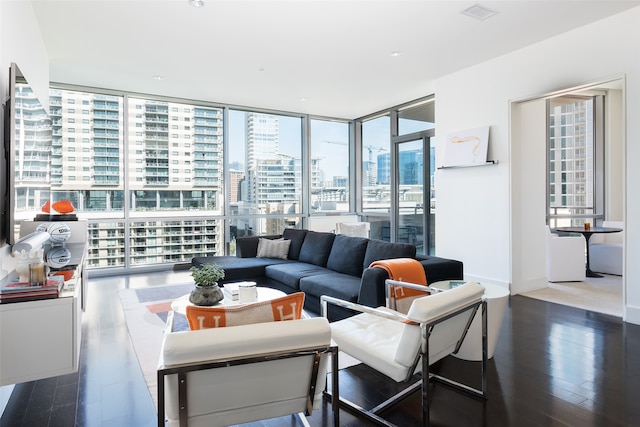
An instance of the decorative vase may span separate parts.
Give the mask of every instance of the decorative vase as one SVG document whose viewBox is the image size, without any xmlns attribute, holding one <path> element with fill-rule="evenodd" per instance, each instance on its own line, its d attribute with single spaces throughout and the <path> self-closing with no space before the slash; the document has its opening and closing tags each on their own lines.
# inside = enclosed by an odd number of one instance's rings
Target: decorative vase
<svg viewBox="0 0 640 427">
<path fill-rule="evenodd" d="M 195 305 L 200 306 L 212 306 L 216 304 L 224 298 L 223 292 L 216 283 L 215 285 L 211 286 L 202 286 L 196 285 L 194 289 L 190 293 L 189 301 Z"/>
</svg>

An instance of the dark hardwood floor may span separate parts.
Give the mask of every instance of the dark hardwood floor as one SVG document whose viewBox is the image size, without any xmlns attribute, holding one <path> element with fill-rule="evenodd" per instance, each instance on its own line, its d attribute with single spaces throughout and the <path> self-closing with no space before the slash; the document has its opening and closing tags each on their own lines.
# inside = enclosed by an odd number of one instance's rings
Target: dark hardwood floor
<svg viewBox="0 0 640 427">
<path fill-rule="evenodd" d="M 459 393 L 442 385 L 432 384 L 431 422 L 435 426 L 623 426 L 640 425 L 640 407 L 637 400 L 640 393 L 640 326 L 625 324 L 619 318 L 523 297 L 510 297 L 494 359 L 489 360 L 489 400 L 481 401 Z M 132 288 L 185 282 L 189 277 L 187 272 L 163 272 L 150 274 L 90 279 L 87 307 L 83 317 L 83 332 L 80 369 L 78 373 L 17 385 L 0 421 L 2 427 L 130 426 L 141 427 L 157 425 L 155 409 L 131 344 L 117 292 L 121 288 Z M 401 386 L 363 365 L 359 365 L 340 372 L 341 394 L 364 406 L 375 406 Z M 401 426 L 419 425 L 420 396 L 416 393 L 387 413 L 387 418 Z M 468 362 L 449 357 L 437 366 L 441 372 L 467 379 L 477 374 L 477 362 Z M 326 407 L 316 410 L 309 420 L 312 426 L 330 425 L 330 410 Z M 341 410 L 341 426 L 367 426 L 366 422 Z M 287 418 L 251 424 L 257 426 L 298 425 L 294 418 Z"/>
</svg>

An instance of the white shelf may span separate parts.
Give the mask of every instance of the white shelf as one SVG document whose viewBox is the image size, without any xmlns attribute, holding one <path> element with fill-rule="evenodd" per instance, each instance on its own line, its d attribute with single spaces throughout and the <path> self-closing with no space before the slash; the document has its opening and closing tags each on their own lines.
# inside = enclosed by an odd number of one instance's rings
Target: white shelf
<svg viewBox="0 0 640 427">
<path fill-rule="evenodd" d="M 494 165 L 498 164 L 498 160 L 490 160 L 484 163 L 474 164 L 461 165 L 449 166 L 444 166 L 438 167 L 438 170 L 443 169 L 465 168 L 473 167 L 477 167 Z"/>
<path fill-rule="evenodd" d="M 80 250 L 80 259 L 73 277 L 65 283 L 63 290 L 58 298 L 33 301 L 0 304 L 0 386 L 19 383 L 72 373 L 78 370 L 81 341 L 81 318 L 85 289 L 84 270 L 86 259 L 86 221 L 77 221 L 69 224 L 72 229 L 72 235 L 69 243 L 78 244 L 85 241 L 85 247 Z M 30 233 L 40 223 L 34 222 L 23 222 L 21 229 L 21 236 Z"/>
</svg>

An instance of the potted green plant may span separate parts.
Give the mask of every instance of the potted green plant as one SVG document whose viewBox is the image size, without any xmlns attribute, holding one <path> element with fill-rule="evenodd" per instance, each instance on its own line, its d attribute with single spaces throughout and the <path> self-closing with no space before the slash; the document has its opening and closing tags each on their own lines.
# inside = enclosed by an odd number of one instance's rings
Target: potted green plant
<svg viewBox="0 0 640 427">
<path fill-rule="evenodd" d="M 223 292 L 218 285 L 218 281 L 225 277 L 225 273 L 223 268 L 217 264 L 213 263 L 209 263 L 198 267 L 192 267 L 190 271 L 196 286 L 192 291 L 189 298 L 190 302 L 195 305 L 204 306 L 211 306 L 216 304 L 224 298 Z"/>
</svg>

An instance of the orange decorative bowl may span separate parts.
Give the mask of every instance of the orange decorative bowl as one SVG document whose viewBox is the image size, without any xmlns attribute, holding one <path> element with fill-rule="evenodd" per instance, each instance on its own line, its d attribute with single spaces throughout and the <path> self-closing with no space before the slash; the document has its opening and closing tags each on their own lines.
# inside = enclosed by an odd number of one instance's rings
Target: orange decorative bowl
<svg viewBox="0 0 640 427">
<path fill-rule="evenodd" d="M 57 212 L 61 214 L 67 214 L 75 211 L 73 204 L 68 200 L 62 200 L 52 204 L 51 207 Z"/>
</svg>

